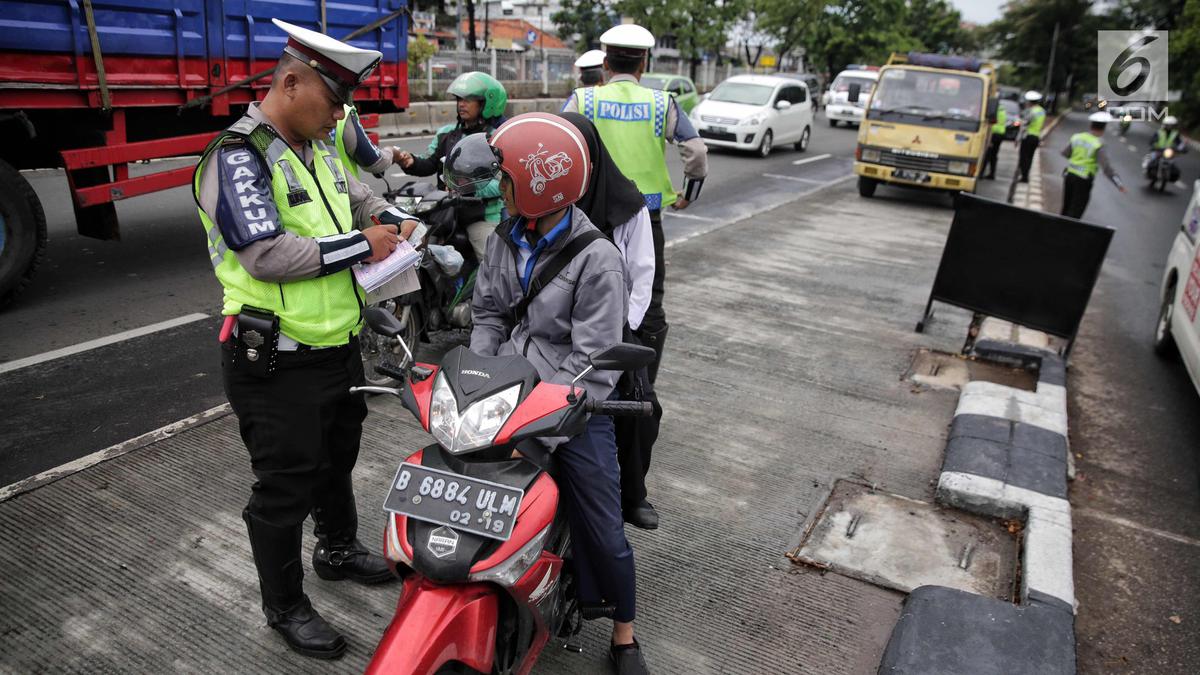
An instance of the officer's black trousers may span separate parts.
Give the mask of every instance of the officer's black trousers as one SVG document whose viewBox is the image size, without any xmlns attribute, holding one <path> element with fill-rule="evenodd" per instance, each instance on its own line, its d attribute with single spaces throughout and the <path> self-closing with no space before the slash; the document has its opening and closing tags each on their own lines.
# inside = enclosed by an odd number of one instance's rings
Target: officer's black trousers
<svg viewBox="0 0 1200 675">
<path fill-rule="evenodd" d="M 1021 180 L 1027 180 L 1034 156 L 1040 142 L 1040 137 L 1026 134 L 1021 142 L 1019 152 L 1019 175 Z"/>
<path fill-rule="evenodd" d="M 225 392 L 238 419 L 240 432 L 249 453 L 255 480 L 246 513 L 273 527 L 299 527 L 312 511 L 319 536 L 337 534 L 339 539 L 353 538 L 357 520 L 350 476 L 356 462 L 367 408 L 362 394 L 351 395 L 347 389 L 364 381 L 357 340 L 346 346 L 301 352 L 280 352 L 276 373 L 263 379 L 235 369 L 231 364 L 232 350 L 225 348 L 222 355 Z"/>
<path fill-rule="evenodd" d="M 639 338 L 644 345 L 656 350 L 656 358 L 648 368 L 649 376 L 652 382 L 656 380 L 657 372 L 662 358 L 668 326 L 663 305 L 665 285 L 664 237 L 661 210 L 649 210 L 655 258 L 655 266 L 650 303 L 637 332 Z"/>
<path fill-rule="evenodd" d="M 1003 134 L 992 133 L 990 144 L 985 156 L 983 164 L 980 173 L 981 177 L 985 175 L 990 178 L 995 178 L 999 150 L 1005 139 Z"/>
<path fill-rule="evenodd" d="M 1093 179 L 1085 179 L 1068 172 L 1064 178 L 1062 215 L 1078 219 L 1081 218 L 1087 206 L 1093 184 Z"/>
</svg>

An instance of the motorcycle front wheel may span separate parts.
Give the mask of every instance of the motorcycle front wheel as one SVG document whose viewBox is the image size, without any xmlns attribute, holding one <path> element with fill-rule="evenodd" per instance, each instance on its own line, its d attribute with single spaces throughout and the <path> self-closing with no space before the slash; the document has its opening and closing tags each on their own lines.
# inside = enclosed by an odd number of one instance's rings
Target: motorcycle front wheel
<svg viewBox="0 0 1200 675">
<path fill-rule="evenodd" d="M 395 338 L 384 336 L 374 332 L 369 326 L 364 325 L 359 338 L 365 381 L 368 386 L 395 387 L 401 383 L 390 377 L 377 373 L 375 369 L 378 364 L 385 363 L 401 364 L 407 357 L 398 340 L 403 339 L 411 352 L 415 355 L 424 321 L 418 304 L 399 304 L 392 299 L 379 304 L 394 313 L 405 327 L 399 336 Z"/>
</svg>

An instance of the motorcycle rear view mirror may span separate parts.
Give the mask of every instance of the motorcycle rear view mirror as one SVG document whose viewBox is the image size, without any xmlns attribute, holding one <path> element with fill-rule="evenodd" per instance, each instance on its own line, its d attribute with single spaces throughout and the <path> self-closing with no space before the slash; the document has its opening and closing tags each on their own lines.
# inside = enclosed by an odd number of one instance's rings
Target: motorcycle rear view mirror
<svg viewBox="0 0 1200 675">
<path fill-rule="evenodd" d="M 394 338 L 400 335 L 404 331 L 404 326 L 394 314 L 382 307 L 373 306 L 365 308 L 364 313 L 366 322 L 372 330 L 381 335 Z"/>
<path fill-rule="evenodd" d="M 596 370 L 614 370 L 623 371 L 640 369 L 649 365 L 657 355 L 653 348 L 632 344 L 620 343 L 595 351 L 589 355 L 589 361 Z"/>
</svg>

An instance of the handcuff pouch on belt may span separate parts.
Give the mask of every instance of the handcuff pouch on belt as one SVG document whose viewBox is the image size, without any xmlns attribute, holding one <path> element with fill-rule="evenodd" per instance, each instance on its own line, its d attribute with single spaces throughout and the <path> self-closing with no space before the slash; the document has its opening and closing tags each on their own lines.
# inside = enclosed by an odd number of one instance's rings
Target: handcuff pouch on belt
<svg viewBox="0 0 1200 675">
<path fill-rule="evenodd" d="M 269 311 L 244 305 L 237 317 L 237 331 L 233 361 L 234 367 L 242 372 L 259 377 L 269 377 L 275 370 L 278 351 L 279 325 L 279 317 Z"/>
</svg>

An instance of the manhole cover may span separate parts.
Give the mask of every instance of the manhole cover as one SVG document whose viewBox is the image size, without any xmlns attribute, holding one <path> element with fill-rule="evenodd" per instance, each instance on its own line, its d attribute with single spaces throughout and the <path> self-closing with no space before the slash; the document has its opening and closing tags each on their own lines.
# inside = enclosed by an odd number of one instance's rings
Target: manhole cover
<svg viewBox="0 0 1200 675">
<path fill-rule="evenodd" d="M 941 585 L 1004 600 L 1013 600 L 1018 556 L 1018 544 L 1015 536 L 999 522 L 896 495 L 873 491 L 870 486 L 839 480 L 817 516 L 808 523 L 798 548 L 787 555 L 794 561 L 832 571 L 884 587 L 906 592 L 923 585 Z"/>
<path fill-rule="evenodd" d="M 961 389 L 967 382 L 979 380 L 991 382 L 1029 391 L 1035 391 L 1037 383 L 1036 373 L 1025 369 L 959 355 L 919 348 L 904 379 L 926 386 L 943 389 Z"/>
</svg>

